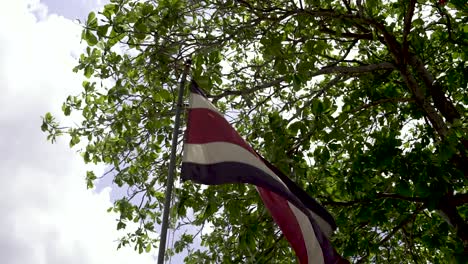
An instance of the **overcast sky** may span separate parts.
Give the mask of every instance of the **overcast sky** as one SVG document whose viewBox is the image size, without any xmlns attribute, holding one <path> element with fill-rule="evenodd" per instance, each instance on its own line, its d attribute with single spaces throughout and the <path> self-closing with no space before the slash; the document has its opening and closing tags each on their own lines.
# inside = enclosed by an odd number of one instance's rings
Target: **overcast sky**
<svg viewBox="0 0 468 264">
<path fill-rule="evenodd" d="M 84 165 L 80 156 L 70 149 L 65 137 L 55 144 L 48 143 L 40 130 L 41 120 L 40 116 L 49 111 L 60 116 L 61 104 L 69 94 L 77 93 L 81 88 L 82 76 L 74 74 L 71 70 L 77 63 L 75 59 L 83 48 L 79 38 L 82 29 L 71 19 L 86 17 L 89 11 L 102 5 L 104 1 L 94 0 L 48 0 L 41 2 L 37 0 L 0 0 L 0 183 L 0 263 L 5 264 L 74 264 L 101 264 L 105 263 L 120 264 L 136 263 L 140 264 L 155 263 L 153 256 L 157 251 L 140 255 L 131 248 L 116 251 L 116 240 L 119 236 L 116 230 L 115 215 L 107 213 L 106 209 L 111 206 L 110 187 L 87 191 L 84 176 L 86 170 L 93 169 L 97 174 L 102 173 L 103 168 L 98 166 L 90 168 Z"/>
<path fill-rule="evenodd" d="M 72 20 L 77 19 L 84 21 L 91 10 L 96 9 L 104 5 L 109 1 L 103 0 L 42 0 L 41 2 L 47 6 L 49 13 L 59 14 L 64 17 Z"/>
</svg>

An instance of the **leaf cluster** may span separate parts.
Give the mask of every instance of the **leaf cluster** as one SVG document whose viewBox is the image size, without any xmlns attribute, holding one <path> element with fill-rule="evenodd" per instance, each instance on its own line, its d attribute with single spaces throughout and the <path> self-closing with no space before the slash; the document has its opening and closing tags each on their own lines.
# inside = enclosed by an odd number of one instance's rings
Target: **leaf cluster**
<svg viewBox="0 0 468 264">
<path fill-rule="evenodd" d="M 104 177 L 112 177 L 115 185 L 128 187 L 128 196 L 117 201 L 111 210 L 120 213 L 117 229 L 125 228 L 127 221 L 141 223 L 140 229 L 121 239 L 121 246 L 133 243 L 140 252 L 155 245 L 154 223 L 159 223 L 166 177 L 175 105 L 175 93 L 186 59 L 192 59 L 192 76 L 206 91 L 208 96 L 255 148 L 331 211 L 339 226 L 332 243 L 342 255 L 357 263 L 426 263 L 466 262 L 468 253 L 468 124 L 467 120 L 468 90 L 468 18 L 468 6 L 462 1 L 381 1 L 334 1 L 164 0 L 160 1 L 113 0 L 97 14 L 90 12 L 81 37 L 89 45 L 75 69 L 86 77 L 81 94 L 69 96 L 63 106 L 65 116 L 78 111 L 83 117 L 82 123 L 70 128 L 62 128 L 49 113 L 44 116 L 42 128 L 52 140 L 63 133 L 71 135 L 70 147 L 86 139 L 86 146 L 81 152 L 86 162 L 106 163 L 111 167 Z M 187 250 L 186 263 L 292 263 L 295 256 L 266 211 L 252 186 L 236 185 L 202 187 L 186 182 L 177 185 L 175 203 L 172 209 L 173 228 L 189 225 L 199 227 L 200 232 L 184 234 L 174 245 L 173 254 Z M 201 236 L 203 249 L 193 249 L 191 244 L 197 236 Z M 97 177 L 89 171 L 86 177 L 89 188 Z M 211 232 L 203 233 L 204 225 L 211 225 Z"/>
</svg>

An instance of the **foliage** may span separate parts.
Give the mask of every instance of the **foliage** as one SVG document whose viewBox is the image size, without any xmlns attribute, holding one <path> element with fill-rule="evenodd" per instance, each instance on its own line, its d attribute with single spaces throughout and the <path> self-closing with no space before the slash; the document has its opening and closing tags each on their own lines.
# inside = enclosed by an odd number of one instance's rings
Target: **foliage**
<svg viewBox="0 0 468 264">
<path fill-rule="evenodd" d="M 359 263 L 427 263 L 466 262 L 468 253 L 468 158 L 467 108 L 468 102 L 468 6 L 464 0 L 432 1 L 335 0 L 331 1 L 301 0 L 296 1 L 206 0 L 112 0 L 98 15 L 90 13 L 82 35 L 88 46 L 75 69 L 91 79 L 84 82 L 82 94 L 69 96 L 63 106 L 64 113 L 80 112 L 84 121 L 75 127 L 61 128 L 50 114 L 45 115 L 42 128 L 52 140 L 62 133 L 71 134 L 71 148 L 85 138 L 87 146 L 81 151 L 86 162 L 105 163 L 112 167 L 109 175 L 117 186 L 129 186 L 129 196 L 116 202 L 112 210 L 121 213 L 117 228 L 124 228 L 127 221 L 141 222 L 141 229 L 121 239 L 122 244 L 134 243 L 141 251 L 154 242 L 154 223 L 160 223 L 164 184 L 166 178 L 177 85 L 186 59 L 192 59 L 192 75 L 222 111 L 234 112 L 230 119 L 251 144 L 329 209 L 335 217 L 339 228 L 332 239 L 337 250 L 352 261 Z M 172 213 L 173 219 L 200 227 L 211 223 L 213 231 L 202 235 L 204 250 L 190 247 L 195 234 L 183 236 L 175 245 L 174 253 L 189 248 L 186 263 L 291 263 L 295 256 L 265 210 L 252 186 L 230 185 L 204 188 L 186 181 L 176 188 L 177 199 Z M 91 187 L 97 176 L 87 173 L 87 184 Z M 97 85 L 93 80 L 106 80 L 107 85 Z"/>
</svg>

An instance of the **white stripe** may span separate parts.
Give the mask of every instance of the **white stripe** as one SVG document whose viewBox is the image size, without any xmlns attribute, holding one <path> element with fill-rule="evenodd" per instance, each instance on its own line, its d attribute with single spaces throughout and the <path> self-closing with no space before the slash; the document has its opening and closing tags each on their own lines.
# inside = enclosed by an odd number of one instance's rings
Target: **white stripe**
<svg viewBox="0 0 468 264">
<path fill-rule="evenodd" d="M 308 264 L 323 264 L 324 262 L 323 253 L 320 245 L 316 238 L 314 230 L 311 223 L 309 219 L 302 211 L 288 201 L 288 204 L 295 216 L 298 222 L 302 232 L 302 234 L 307 252 L 308 258 Z"/>
<path fill-rule="evenodd" d="M 330 239 L 332 234 L 333 234 L 333 230 L 330 224 L 321 217 L 309 209 L 309 211 L 313 218 L 316 222 L 318 226 L 319 226 L 321 230 L 328 239 Z"/>
<path fill-rule="evenodd" d="M 216 112 L 222 116 L 224 116 L 223 114 L 219 112 L 217 108 L 208 100 L 204 97 L 200 95 L 195 93 L 191 93 L 190 95 L 189 104 L 189 108 L 193 109 L 198 108 L 203 108 L 211 110 L 215 112 Z"/>
<path fill-rule="evenodd" d="M 288 191 L 290 191 L 286 184 L 258 158 L 246 149 L 238 145 L 226 142 L 210 142 L 212 143 L 198 144 L 185 144 L 184 149 L 183 162 L 191 162 L 201 164 L 213 164 L 223 162 L 239 162 L 253 166 L 272 176 L 275 180 L 282 184 Z M 332 228 L 328 222 L 314 212 L 310 210 L 308 210 L 326 236 L 330 238 L 333 232 Z"/>
<path fill-rule="evenodd" d="M 288 190 L 287 186 L 282 182 L 276 174 L 272 171 L 259 159 L 253 154 L 244 148 L 238 145 L 226 142 L 209 142 L 211 143 L 199 144 L 185 144 L 184 149 L 183 162 L 191 162 L 201 164 L 214 164 L 224 162 L 237 162 L 247 164 L 255 167 L 263 171 L 274 178 L 277 181 L 283 185 Z"/>
</svg>

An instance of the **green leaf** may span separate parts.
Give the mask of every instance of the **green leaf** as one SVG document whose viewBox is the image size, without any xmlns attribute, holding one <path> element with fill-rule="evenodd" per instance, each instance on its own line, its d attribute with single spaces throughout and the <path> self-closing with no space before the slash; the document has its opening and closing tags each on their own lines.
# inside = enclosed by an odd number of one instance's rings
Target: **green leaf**
<svg viewBox="0 0 468 264">
<path fill-rule="evenodd" d="M 80 137 L 79 139 L 78 135 L 75 134 L 74 136 L 73 134 L 69 144 L 70 146 L 71 147 L 72 147 L 79 143 L 80 141 Z"/>
<path fill-rule="evenodd" d="M 147 29 L 146 25 L 143 20 L 141 20 L 134 24 L 135 37 L 139 39 L 143 39 L 145 38 L 147 33 Z"/>
<path fill-rule="evenodd" d="M 151 244 L 147 244 L 145 250 L 146 253 L 149 253 L 151 250 Z"/>
<path fill-rule="evenodd" d="M 172 95 L 169 91 L 165 90 L 159 90 L 158 93 L 159 97 L 160 95 L 161 97 L 164 101 L 171 101 L 172 97 Z"/>
<path fill-rule="evenodd" d="M 84 30 L 84 34 L 82 35 L 82 39 L 86 41 L 87 42 L 89 46 L 93 46 L 97 44 L 98 42 L 98 40 L 94 34 L 89 30 Z"/>
<path fill-rule="evenodd" d="M 126 226 L 126 224 L 120 221 L 119 221 L 117 225 L 117 230 L 124 229 Z"/>
<path fill-rule="evenodd" d="M 94 180 L 98 179 L 97 178 L 93 171 L 87 171 L 86 176 L 87 187 L 88 189 L 93 188 L 94 184 Z"/>
<path fill-rule="evenodd" d="M 89 78 L 93 75 L 94 71 L 93 67 L 91 65 L 87 65 L 84 69 L 84 75 L 88 78 Z"/>
<path fill-rule="evenodd" d="M 108 28 L 109 30 L 109 25 L 101 25 L 103 26 L 98 26 L 97 31 L 97 35 L 101 38 L 105 37 L 106 35 L 107 37 Z"/>
<path fill-rule="evenodd" d="M 322 102 L 318 99 L 313 99 L 312 106 L 312 113 L 316 114 L 320 114 L 324 111 L 324 107 Z"/>
<path fill-rule="evenodd" d="M 48 131 L 49 127 L 46 121 L 45 120 L 44 118 L 41 126 L 41 130 L 44 132 Z"/>
<path fill-rule="evenodd" d="M 45 115 L 45 119 L 47 122 L 51 122 L 53 119 L 53 117 L 51 113 L 49 112 L 48 111 Z"/>
<path fill-rule="evenodd" d="M 65 116 L 69 116 L 71 112 L 71 107 L 68 105 L 64 103 L 62 107 L 62 111 L 64 112 Z"/>
<path fill-rule="evenodd" d="M 321 157 L 322 162 L 325 162 L 329 160 L 330 158 L 330 153 L 328 149 L 329 148 L 325 148 L 322 150 Z"/>
<path fill-rule="evenodd" d="M 104 7 L 102 14 L 108 19 L 110 19 L 113 14 L 114 14 L 118 7 L 117 6 L 119 5 L 115 4 L 112 4 L 112 3 L 110 4 L 106 4 Z"/>
<path fill-rule="evenodd" d="M 97 20 L 96 16 L 94 12 L 90 12 L 88 15 L 87 21 L 86 23 L 88 28 L 94 29 L 96 28 L 98 24 L 97 25 Z"/>
</svg>

